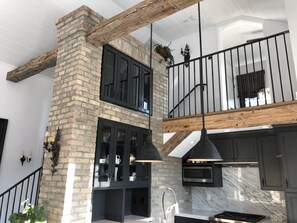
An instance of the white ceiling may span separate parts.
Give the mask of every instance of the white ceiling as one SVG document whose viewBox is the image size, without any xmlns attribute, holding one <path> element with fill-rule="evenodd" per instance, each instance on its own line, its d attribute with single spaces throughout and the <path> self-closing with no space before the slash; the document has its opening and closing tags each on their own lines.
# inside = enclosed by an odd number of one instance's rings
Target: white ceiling
<svg viewBox="0 0 297 223">
<path fill-rule="evenodd" d="M 56 47 L 56 31 L 55 22 L 61 17 L 69 13 L 82 5 L 88 6 L 106 18 L 109 18 L 138 3 L 141 0 L 48 0 L 0 0 L 0 61 L 15 66 L 21 65 L 30 59 Z M 265 19 L 286 20 L 284 4 L 283 0 L 204 0 L 201 4 L 201 10 L 203 27 L 207 27 L 216 24 L 220 23 L 226 20 L 240 16 L 251 16 Z M 197 31 L 197 5 L 194 5 L 154 24 L 154 40 L 166 43 Z M 146 27 L 133 33 L 133 35 L 143 42 L 147 41 L 149 32 L 148 27 Z"/>
</svg>

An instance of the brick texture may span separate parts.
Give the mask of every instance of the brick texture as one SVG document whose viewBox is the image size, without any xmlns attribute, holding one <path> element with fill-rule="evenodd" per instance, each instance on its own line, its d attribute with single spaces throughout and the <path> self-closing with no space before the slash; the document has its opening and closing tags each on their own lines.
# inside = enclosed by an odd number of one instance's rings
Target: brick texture
<svg viewBox="0 0 297 223">
<path fill-rule="evenodd" d="M 148 115 L 134 111 L 100 100 L 100 87 L 102 52 L 102 47 L 96 48 L 86 42 L 86 33 L 93 26 L 100 22 L 104 19 L 89 8 L 83 6 L 62 18 L 57 22 L 58 34 L 58 58 L 55 73 L 53 95 L 48 126 L 52 134 L 60 126 L 62 136 L 60 158 L 56 173 L 52 176 L 51 171 L 50 153 L 45 152 L 44 169 L 41 185 L 40 196 L 40 203 L 46 204 L 48 213 L 48 223 L 66 222 L 91 222 L 92 179 L 98 117 L 146 128 L 148 127 Z M 152 216 L 161 217 L 162 213 L 161 196 L 166 187 L 170 187 L 176 190 L 178 199 L 182 206 L 191 205 L 189 190 L 181 187 L 181 159 L 165 157 L 163 164 L 152 164 L 152 194 L 151 208 Z M 153 114 L 152 121 L 153 141 L 157 148 L 161 151 L 163 144 L 163 135 L 161 125 L 163 119 L 166 115 L 167 109 L 167 77 L 166 64 L 160 62 L 160 55 L 153 54 L 153 68 L 154 72 L 153 83 Z M 149 49 L 133 37 L 125 36 L 110 43 L 111 45 L 142 63 L 149 65 Z"/>
</svg>

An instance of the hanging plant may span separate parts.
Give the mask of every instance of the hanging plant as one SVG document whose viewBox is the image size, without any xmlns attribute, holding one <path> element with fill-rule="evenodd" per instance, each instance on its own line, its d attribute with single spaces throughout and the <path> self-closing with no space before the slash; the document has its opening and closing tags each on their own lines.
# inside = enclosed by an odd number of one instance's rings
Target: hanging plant
<svg viewBox="0 0 297 223">
<path fill-rule="evenodd" d="M 170 46 L 165 46 L 161 44 L 156 44 L 154 50 L 156 52 L 162 56 L 165 61 L 166 62 L 170 65 L 174 64 L 174 57 L 173 57 L 171 52 L 173 51 L 168 47 Z"/>
</svg>

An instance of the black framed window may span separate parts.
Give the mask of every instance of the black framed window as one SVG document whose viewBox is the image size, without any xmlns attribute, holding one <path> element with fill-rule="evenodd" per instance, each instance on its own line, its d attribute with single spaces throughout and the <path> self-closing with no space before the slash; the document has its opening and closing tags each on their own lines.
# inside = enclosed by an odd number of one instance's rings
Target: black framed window
<svg viewBox="0 0 297 223">
<path fill-rule="evenodd" d="M 1 162 L 1 161 L 4 145 L 5 138 L 6 132 L 8 121 L 9 120 L 0 118 L 0 164 Z"/>
<path fill-rule="evenodd" d="M 104 45 L 103 52 L 103 56 L 101 86 L 101 100 L 107 101 L 112 103 L 143 112 L 149 113 L 150 95 L 150 79 L 152 75 L 152 70 L 146 66 L 140 63 L 134 59 L 128 56 L 114 48 L 108 45 Z"/>
</svg>

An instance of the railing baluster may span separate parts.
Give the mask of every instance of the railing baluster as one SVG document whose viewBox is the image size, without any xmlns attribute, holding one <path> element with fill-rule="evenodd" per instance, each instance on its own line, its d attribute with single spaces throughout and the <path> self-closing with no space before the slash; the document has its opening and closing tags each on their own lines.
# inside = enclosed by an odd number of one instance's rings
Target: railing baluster
<svg viewBox="0 0 297 223">
<path fill-rule="evenodd" d="M 261 66 L 261 70 L 264 70 L 263 65 L 262 49 L 261 45 L 261 41 L 259 41 L 259 46 L 260 58 Z M 265 104 L 267 104 L 267 100 L 266 89 L 266 85 L 264 89 Z"/>
<path fill-rule="evenodd" d="M 233 60 L 232 50 L 230 50 L 231 67 L 232 79 L 232 84 L 233 94 L 234 108 L 236 108 L 235 92 L 234 75 Z"/>
<path fill-rule="evenodd" d="M 172 103 L 173 107 L 172 105 L 173 109 L 175 106 L 175 100 L 174 102 L 175 97 L 174 92 L 175 94 L 174 88 L 175 90 L 175 84 L 174 86 L 175 78 L 175 71 L 173 68 L 172 86 L 172 91 L 173 89 L 172 95 L 173 99 L 172 97 Z M 174 108 L 172 112 L 173 116 L 174 117 L 175 117 L 175 113 Z"/>
<path fill-rule="evenodd" d="M 222 101 L 221 92 L 221 88 L 220 73 L 220 62 L 219 55 L 220 57 L 219 53 L 217 56 L 218 68 L 218 78 L 219 82 L 218 80 L 219 88 L 219 97 L 220 101 L 219 99 L 220 105 L 220 111 L 222 111 Z"/>
<path fill-rule="evenodd" d="M 237 52 L 238 66 L 238 75 L 241 75 L 240 58 L 239 49 L 239 47 L 237 48 Z M 242 99 L 240 98 L 239 97 L 240 102 L 239 107 L 241 107 L 242 103 Z"/>
<path fill-rule="evenodd" d="M 286 58 L 288 71 L 289 77 L 290 85 L 292 100 L 294 100 L 294 96 L 292 82 L 290 67 L 288 53 L 286 39 L 285 34 L 283 34 L 283 38 L 285 47 Z"/>
<path fill-rule="evenodd" d="M 33 180 L 31 190 L 30 203 L 34 203 L 32 202 L 33 200 L 32 199 L 33 193 L 35 182 L 35 178 L 36 172 L 33 176 Z"/>
<path fill-rule="evenodd" d="M 226 58 L 226 54 L 225 50 L 223 54 L 224 58 L 224 63 L 225 77 L 226 94 L 226 98 L 227 110 L 229 110 L 228 94 L 228 85 L 227 81 L 228 83 L 227 70 Z"/>
<path fill-rule="evenodd" d="M 168 93 L 167 98 L 168 96 L 167 100 L 167 102 L 168 108 L 167 106 L 168 112 L 168 118 L 170 118 L 170 109 L 169 111 L 170 107 L 170 70 L 171 68 L 168 68 L 167 71 L 168 75 L 168 79 L 167 83 L 168 81 L 167 87 L 168 85 L 167 89 L 168 87 L 167 91 Z M 175 69 L 175 67 L 171 67 L 173 68 L 171 69 Z"/>
<path fill-rule="evenodd" d="M 275 92 L 274 85 L 273 76 L 272 69 L 271 58 L 269 44 L 268 38 L 266 41 L 267 45 L 268 56 L 269 64 L 270 71 L 271 81 L 272 86 L 273 98 L 274 103 L 276 102 L 275 97 Z"/>
<path fill-rule="evenodd" d="M 187 68 L 188 70 L 188 86 L 189 100 L 189 115 L 191 115 L 191 97 L 190 90 L 191 92 L 190 87 L 191 89 L 190 84 L 191 83 L 190 76 L 190 63 Z"/>
<path fill-rule="evenodd" d="M 282 79 L 281 70 L 279 57 L 278 46 L 277 42 L 277 38 L 276 37 L 274 38 L 275 42 L 276 50 L 277 60 L 279 75 L 280 84 L 282 97 L 282 102 L 284 102 L 284 97 L 283 86 Z"/>
<path fill-rule="evenodd" d="M 244 51 L 245 61 L 246 69 L 246 73 L 248 73 L 248 63 L 247 58 L 246 45 L 244 45 Z M 249 93 L 249 107 L 251 107 L 251 103 L 250 98 L 251 91 L 250 86 L 249 79 L 248 79 Z"/>
<path fill-rule="evenodd" d="M 27 181 L 27 186 L 26 190 L 25 199 L 29 199 L 27 198 L 29 186 L 30 180 L 29 179 L 31 178 L 28 178 Z"/>
<path fill-rule="evenodd" d="M 19 203 L 18 212 L 20 212 L 20 208 L 22 200 L 23 188 L 23 181 L 21 184 L 21 190 L 19 199 Z"/>
<path fill-rule="evenodd" d="M 212 87 L 213 93 L 212 91 L 213 99 L 213 111 L 215 112 L 216 111 L 215 106 L 215 93 L 214 88 L 215 90 L 214 83 L 214 67 L 213 60 L 213 56 L 211 56 L 211 62 L 212 76 Z"/>
<path fill-rule="evenodd" d="M 185 77 L 184 66 L 185 66 L 183 63 L 183 98 L 185 98 Z M 183 107 L 184 115 L 185 117 L 185 107 L 186 109 L 185 104 L 185 99 L 183 102 Z"/>
<path fill-rule="evenodd" d="M 178 90 L 177 88 L 178 92 L 178 101 L 180 101 L 180 70 L 178 65 L 178 72 L 177 70 L 178 74 Z M 180 117 L 180 107 L 179 104 L 177 110 L 178 108 L 178 117 Z"/>
<path fill-rule="evenodd" d="M 40 190 L 40 183 L 42 176 L 42 171 L 39 171 L 37 185 L 37 190 L 36 194 L 35 205 L 39 204 L 38 203 L 39 196 Z"/>
<path fill-rule="evenodd" d="M 13 203 L 11 211 L 11 215 L 13 213 L 15 204 L 15 200 L 17 191 L 17 187 L 15 187 L 14 190 L 14 194 Z"/>
<path fill-rule="evenodd" d="M 6 206 L 6 211 L 5 218 L 3 219 L 7 220 L 7 216 L 9 208 L 10 194 L 10 190 L 8 193 L 7 203 L 6 201 L 7 205 Z"/>
<path fill-rule="evenodd" d="M 254 74 L 256 72 L 255 65 L 254 52 L 253 43 L 251 43 L 251 48 L 252 56 L 253 70 Z M 259 106 L 259 98 L 257 93 L 257 106 Z"/>
<path fill-rule="evenodd" d="M 194 72 L 194 89 L 195 87 L 194 96 L 194 103 L 195 111 L 195 115 L 197 115 L 197 109 L 196 102 L 198 105 L 197 101 L 197 97 L 196 84 L 196 61 L 193 62 L 194 68 L 193 66 Z"/>
<path fill-rule="evenodd" d="M 208 68 L 207 64 L 207 60 L 205 57 L 205 73 L 206 79 L 205 77 L 206 83 L 206 93 L 207 101 L 206 99 L 207 105 L 207 112 L 209 112 L 209 99 L 208 84 L 208 70 L 207 66 Z"/>
</svg>

